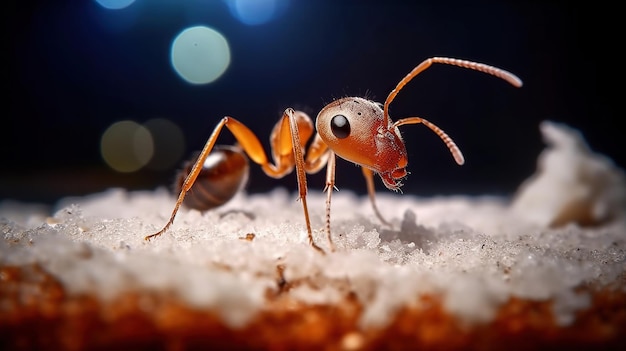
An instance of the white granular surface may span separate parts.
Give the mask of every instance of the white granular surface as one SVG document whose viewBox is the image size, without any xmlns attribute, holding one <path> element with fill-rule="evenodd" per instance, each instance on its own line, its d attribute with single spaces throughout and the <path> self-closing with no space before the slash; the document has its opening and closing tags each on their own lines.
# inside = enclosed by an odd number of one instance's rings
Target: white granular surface
<svg viewBox="0 0 626 351">
<path fill-rule="evenodd" d="M 385 325 L 400 307 L 416 304 L 421 293 L 442 296 L 447 311 L 467 322 L 485 322 L 491 319 L 499 306 L 513 296 L 536 301 L 554 300 L 554 311 L 561 324 L 571 323 L 576 311 L 590 305 L 589 295 L 574 291 L 581 285 L 592 284 L 599 287 L 615 282 L 626 270 L 626 234 L 624 222 L 617 222 L 590 230 L 572 225 L 556 230 L 537 227 L 512 214 L 503 199 L 490 197 L 480 198 L 457 197 L 421 199 L 404 195 L 380 194 L 379 201 L 383 214 L 392 221 L 393 228 L 381 227 L 373 214 L 366 199 L 342 191 L 334 195 L 332 225 L 337 252 L 323 256 L 308 246 L 301 208 L 294 195 L 280 190 L 264 195 L 239 195 L 224 208 L 203 214 L 194 210 L 181 210 L 171 230 L 156 240 L 145 242 L 142 237 L 159 229 L 169 215 L 174 198 L 164 190 L 152 192 L 127 192 L 123 190 L 112 190 L 70 202 L 76 203 L 58 211 L 53 218 L 36 223 L 17 223 L 5 218 L 0 224 L 5 240 L 0 241 L 0 265 L 20 265 L 38 262 L 63 282 L 70 293 L 93 293 L 106 300 L 134 289 L 174 292 L 191 306 L 216 310 L 231 326 L 242 326 L 263 307 L 266 289 L 276 289 L 276 264 L 285 264 L 285 280 L 305 278 L 312 281 L 288 292 L 295 298 L 313 304 L 336 303 L 352 290 L 366 307 L 360 321 L 364 327 Z M 324 247 L 324 195 L 314 192 L 309 198 L 316 241 Z M 248 232 L 256 235 L 252 242 L 241 240 Z M 227 271 L 216 267 L 215 262 L 233 268 Z M 11 204 L 4 204 L 2 213 L 10 213 Z M 251 212 L 253 219 L 239 210 Z"/>
</svg>

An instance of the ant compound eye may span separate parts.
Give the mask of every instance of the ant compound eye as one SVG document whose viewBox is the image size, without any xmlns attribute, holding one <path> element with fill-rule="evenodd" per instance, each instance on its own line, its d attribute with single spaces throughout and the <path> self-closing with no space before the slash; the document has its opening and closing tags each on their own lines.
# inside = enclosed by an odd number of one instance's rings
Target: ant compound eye
<svg viewBox="0 0 626 351">
<path fill-rule="evenodd" d="M 331 120 L 331 130 L 334 136 L 339 139 L 343 139 L 349 136 L 351 130 L 349 122 L 347 118 L 343 115 L 335 115 Z"/>
</svg>

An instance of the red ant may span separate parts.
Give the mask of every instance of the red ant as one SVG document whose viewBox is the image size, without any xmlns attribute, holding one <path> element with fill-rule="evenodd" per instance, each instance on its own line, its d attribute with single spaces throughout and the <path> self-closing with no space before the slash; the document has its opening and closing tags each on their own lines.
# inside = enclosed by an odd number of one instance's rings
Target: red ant
<svg viewBox="0 0 626 351">
<path fill-rule="evenodd" d="M 431 122 L 419 117 L 408 117 L 393 122 L 389 116 L 389 106 L 401 89 L 411 80 L 434 63 L 453 65 L 486 73 L 505 80 L 516 87 L 522 87 L 522 81 L 512 73 L 489 65 L 458 59 L 442 57 L 433 57 L 423 61 L 401 80 L 388 96 L 383 105 L 360 97 L 348 97 L 335 100 L 321 109 L 316 120 L 316 134 L 311 118 L 303 112 L 288 108 L 273 129 L 269 139 L 274 163 L 270 163 L 259 140 L 251 130 L 233 117 L 223 117 L 215 128 L 180 188 L 180 193 L 169 220 L 161 230 L 144 238 L 148 240 L 164 233 L 171 225 L 187 193 L 195 183 L 223 128 L 228 128 L 250 159 L 261 167 L 269 177 L 281 178 L 295 170 L 310 246 L 323 253 L 323 249 L 314 242 L 306 199 L 307 189 L 306 173 L 315 173 L 327 166 L 325 191 L 327 195 L 326 206 L 326 233 L 330 250 L 335 251 L 330 232 L 330 211 L 331 195 L 335 185 L 335 155 L 361 166 L 374 212 L 383 223 L 387 223 L 378 210 L 375 202 L 374 173 L 378 174 L 388 189 L 397 190 L 402 186 L 401 180 L 407 175 L 406 167 L 408 163 L 407 152 L 398 127 L 409 124 L 424 124 L 439 136 L 448 148 L 457 164 L 463 165 L 464 158 L 459 148 L 445 132 Z M 232 189 L 237 190 L 242 180 L 238 177 L 232 177 Z M 242 175 L 248 173 L 234 167 L 232 171 Z M 224 202 L 234 195 L 235 190 L 224 196 Z M 306 144 L 312 136 L 314 138 L 307 149 Z M 222 162 L 230 163 L 229 158 L 225 156 Z"/>
</svg>

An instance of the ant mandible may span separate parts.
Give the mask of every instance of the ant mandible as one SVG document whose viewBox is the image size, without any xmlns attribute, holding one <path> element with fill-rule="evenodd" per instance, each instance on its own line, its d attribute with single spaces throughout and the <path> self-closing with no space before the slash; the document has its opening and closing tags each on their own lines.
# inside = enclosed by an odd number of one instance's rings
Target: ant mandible
<svg viewBox="0 0 626 351">
<path fill-rule="evenodd" d="M 522 81 L 512 73 L 489 65 L 465 60 L 443 57 L 433 57 L 425 60 L 404 77 L 390 93 L 383 104 L 358 97 L 348 97 L 335 100 L 321 109 L 316 120 L 317 133 L 307 149 L 306 144 L 315 132 L 311 118 L 303 112 L 288 107 L 270 134 L 270 144 L 274 163 L 270 163 L 259 140 L 251 130 L 238 120 L 228 116 L 222 118 L 213 131 L 181 186 L 179 195 L 169 220 L 161 230 L 144 238 L 149 240 L 163 234 L 171 225 L 187 193 L 196 181 L 223 128 L 230 130 L 243 150 L 253 162 L 257 163 L 268 176 L 279 179 L 293 171 L 295 166 L 299 195 L 303 209 L 309 244 L 323 254 L 323 249 L 314 242 L 306 199 L 307 191 L 306 173 L 316 173 L 326 166 L 326 223 L 325 230 L 330 250 L 334 251 L 330 230 L 330 211 L 331 195 L 335 185 L 335 155 L 361 166 L 367 185 L 369 198 L 375 213 L 381 222 L 388 224 L 379 212 L 375 202 L 374 173 L 378 174 L 388 189 L 397 191 L 402 185 L 401 181 L 407 174 L 406 167 L 408 163 L 407 152 L 398 127 L 410 124 L 424 124 L 440 137 L 448 148 L 457 164 L 463 165 L 464 158 L 459 148 L 444 131 L 432 123 L 420 117 L 407 117 L 393 122 L 389 116 L 389 106 L 401 89 L 411 80 L 434 63 L 451 65 L 478 71 L 498 77 L 517 87 L 522 87 Z"/>
</svg>

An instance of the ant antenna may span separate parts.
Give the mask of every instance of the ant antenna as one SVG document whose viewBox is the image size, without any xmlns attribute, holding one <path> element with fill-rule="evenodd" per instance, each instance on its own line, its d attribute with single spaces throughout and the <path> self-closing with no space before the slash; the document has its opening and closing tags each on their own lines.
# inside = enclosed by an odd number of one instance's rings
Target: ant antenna
<svg viewBox="0 0 626 351">
<path fill-rule="evenodd" d="M 443 57 L 433 57 L 423 61 L 404 77 L 390 93 L 387 98 L 384 104 L 384 126 L 388 126 L 389 116 L 388 110 L 390 104 L 394 99 L 400 90 L 416 76 L 420 73 L 428 68 L 434 63 L 446 64 L 474 70 L 489 74 L 495 76 L 504 80 L 516 87 L 520 88 L 523 84 L 520 78 L 513 74 L 505 70 L 485 64 L 466 60 Z"/>
</svg>

